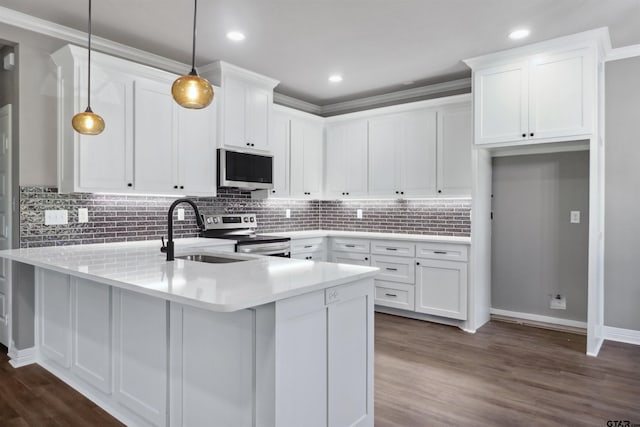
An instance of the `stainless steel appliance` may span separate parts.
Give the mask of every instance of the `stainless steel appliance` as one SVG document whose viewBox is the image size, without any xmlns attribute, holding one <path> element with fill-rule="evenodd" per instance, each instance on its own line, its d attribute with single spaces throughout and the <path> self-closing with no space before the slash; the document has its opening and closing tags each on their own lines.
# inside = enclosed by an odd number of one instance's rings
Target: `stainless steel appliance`
<svg viewBox="0 0 640 427">
<path fill-rule="evenodd" d="M 290 257 L 290 238 L 259 235 L 255 233 L 257 222 L 256 214 L 206 214 L 202 217 L 204 226 L 203 237 L 237 240 L 235 252 L 285 257 Z"/>
<path fill-rule="evenodd" d="M 224 149 L 218 149 L 217 157 L 218 161 L 218 187 L 226 187 L 246 189 L 250 190 L 269 189 L 273 188 L 273 156 L 249 153 Z"/>
</svg>

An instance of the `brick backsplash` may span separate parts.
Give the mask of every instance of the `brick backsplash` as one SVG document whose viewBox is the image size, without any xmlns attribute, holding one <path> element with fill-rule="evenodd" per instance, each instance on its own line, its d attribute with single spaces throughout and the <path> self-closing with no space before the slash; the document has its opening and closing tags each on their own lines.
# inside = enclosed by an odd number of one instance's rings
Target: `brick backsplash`
<svg viewBox="0 0 640 427">
<path fill-rule="evenodd" d="M 468 236 L 470 232 L 470 200 L 404 200 L 400 201 L 380 200 L 354 201 L 261 200 L 251 199 L 250 193 L 236 190 L 219 190 L 218 196 L 209 198 L 193 198 L 203 213 L 256 213 L 260 232 L 272 232 L 323 229 Z M 145 240 L 154 240 L 166 235 L 167 210 L 176 197 L 125 196 L 78 193 L 72 194 L 58 194 L 55 187 L 30 186 L 20 188 L 20 247 L 33 247 Z M 189 206 L 185 205 L 185 221 L 174 221 L 175 238 L 196 236 L 195 217 Z M 51 209 L 67 209 L 69 216 L 69 223 L 65 225 L 44 225 L 44 211 Z M 81 206 L 89 209 L 89 223 L 77 223 L 77 210 Z M 363 209 L 363 220 L 356 219 L 357 208 Z M 291 209 L 291 218 L 285 218 L 285 209 Z"/>
</svg>

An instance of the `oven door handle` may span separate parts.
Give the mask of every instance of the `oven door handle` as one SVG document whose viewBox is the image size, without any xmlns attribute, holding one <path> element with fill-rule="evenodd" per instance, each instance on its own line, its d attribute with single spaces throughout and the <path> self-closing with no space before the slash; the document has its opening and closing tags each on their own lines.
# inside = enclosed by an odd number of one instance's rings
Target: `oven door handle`
<svg viewBox="0 0 640 427">
<path fill-rule="evenodd" d="M 240 244 L 236 244 L 236 252 L 239 253 L 267 254 L 275 253 L 288 252 L 290 251 L 290 242 L 284 242 L 280 244 L 275 243 L 255 244 L 244 245 Z"/>
<path fill-rule="evenodd" d="M 282 257 L 290 258 L 290 252 L 287 250 L 275 250 L 273 251 L 266 251 L 254 252 L 250 252 L 250 254 L 255 255 L 275 256 Z"/>
</svg>

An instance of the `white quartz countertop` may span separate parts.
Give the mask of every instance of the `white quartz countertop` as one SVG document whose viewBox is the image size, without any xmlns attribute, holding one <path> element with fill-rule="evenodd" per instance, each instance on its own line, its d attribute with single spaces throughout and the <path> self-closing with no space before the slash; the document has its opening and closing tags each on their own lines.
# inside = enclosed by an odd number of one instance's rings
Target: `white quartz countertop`
<svg viewBox="0 0 640 427">
<path fill-rule="evenodd" d="M 397 240 L 421 242 L 450 243 L 471 244 L 471 237 L 447 236 L 412 234 L 392 233 L 370 232 L 348 231 L 326 230 L 307 230 L 305 231 L 282 232 L 266 233 L 259 233 L 264 235 L 288 237 L 292 239 L 300 239 L 318 237 L 336 237 L 355 238 L 385 240 Z"/>
<path fill-rule="evenodd" d="M 193 253 L 204 253 L 218 256 L 244 259 L 240 262 L 214 264 L 178 259 L 172 262 L 167 262 L 164 254 L 159 251 L 160 241 L 154 241 L 64 246 L 6 250 L 0 251 L 1 257 L 153 296 L 214 311 L 229 312 L 248 308 L 374 276 L 378 268 L 251 255 L 244 255 L 216 250 L 215 246 L 236 243 L 230 240 L 195 238 L 175 240 L 175 256 Z"/>
</svg>

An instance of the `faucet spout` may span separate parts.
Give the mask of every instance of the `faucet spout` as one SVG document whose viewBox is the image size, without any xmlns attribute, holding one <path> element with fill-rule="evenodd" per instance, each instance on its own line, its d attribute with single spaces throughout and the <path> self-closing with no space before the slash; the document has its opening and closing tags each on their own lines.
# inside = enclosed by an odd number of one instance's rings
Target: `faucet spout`
<svg viewBox="0 0 640 427">
<path fill-rule="evenodd" d="M 186 203 L 190 205 L 193 209 L 196 217 L 196 221 L 198 226 L 200 230 L 203 230 L 204 226 L 202 219 L 197 206 L 192 200 L 186 198 L 182 198 L 174 201 L 171 205 L 168 212 L 168 237 L 167 242 L 165 247 L 163 240 L 163 245 L 161 249 L 162 252 L 166 252 L 167 255 L 166 260 L 169 261 L 174 261 L 174 252 L 173 229 L 173 213 L 177 205 L 182 203 Z"/>
</svg>

